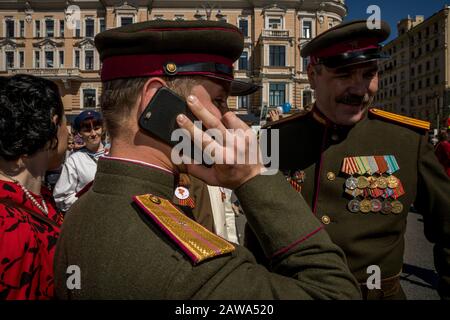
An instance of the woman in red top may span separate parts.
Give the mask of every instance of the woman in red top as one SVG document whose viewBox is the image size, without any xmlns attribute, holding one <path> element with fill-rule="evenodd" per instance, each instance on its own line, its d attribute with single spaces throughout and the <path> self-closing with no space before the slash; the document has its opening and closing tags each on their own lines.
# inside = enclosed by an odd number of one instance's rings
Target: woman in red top
<svg viewBox="0 0 450 320">
<path fill-rule="evenodd" d="M 68 135 L 63 105 L 56 85 L 51 81 L 32 76 L 17 75 L 0 79 L 0 299 L 49 299 L 53 297 L 53 259 L 56 243 L 59 236 L 62 217 L 55 209 L 55 205 L 50 192 L 41 184 L 46 170 L 59 167 L 64 158 Z"/>
</svg>

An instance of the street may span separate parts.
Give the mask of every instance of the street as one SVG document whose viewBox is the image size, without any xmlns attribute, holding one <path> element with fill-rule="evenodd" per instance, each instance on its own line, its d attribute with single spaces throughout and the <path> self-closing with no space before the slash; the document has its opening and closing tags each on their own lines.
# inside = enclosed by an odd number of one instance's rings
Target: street
<svg viewBox="0 0 450 320">
<path fill-rule="evenodd" d="M 423 219 L 421 215 L 410 211 L 407 222 L 407 231 L 405 237 L 405 251 L 403 272 L 401 276 L 401 284 L 409 300 L 435 300 L 440 298 L 436 290 L 437 280 L 437 275 L 435 271 L 433 259 L 433 245 L 426 240 L 423 231 Z"/>
</svg>

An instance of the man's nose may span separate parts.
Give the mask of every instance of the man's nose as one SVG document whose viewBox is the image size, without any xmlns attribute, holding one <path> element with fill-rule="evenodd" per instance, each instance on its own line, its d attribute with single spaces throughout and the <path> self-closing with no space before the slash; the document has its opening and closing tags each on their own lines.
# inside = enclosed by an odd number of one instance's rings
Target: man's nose
<svg viewBox="0 0 450 320">
<path fill-rule="evenodd" d="M 357 74 L 352 77 L 352 81 L 349 92 L 356 95 L 362 96 L 366 94 L 368 89 L 367 83 L 364 80 L 363 76 L 358 74 Z"/>
</svg>

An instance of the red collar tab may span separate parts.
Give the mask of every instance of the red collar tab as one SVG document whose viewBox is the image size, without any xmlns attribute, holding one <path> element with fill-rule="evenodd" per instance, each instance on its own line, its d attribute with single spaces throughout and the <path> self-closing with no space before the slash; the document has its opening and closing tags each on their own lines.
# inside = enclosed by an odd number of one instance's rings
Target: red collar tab
<svg viewBox="0 0 450 320">
<path fill-rule="evenodd" d="M 113 56 L 105 59 L 103 63 L 101 74 L 101 79 L 103 82 L 121 78 L 142 77 L 147 77 L 173 75 L 210 75 L 219 76 L 233 81 L 233 61 L 222 56 L 203 54 L 174 54 L 166 55 L 148 54 L 146 55 Z M 178 66 L 185 66 L 189 64 L 195 64 L 200 67 L 192 68 L 180 68 L 179 72 L 177 69 Z M 223 67 L 210 69 L 210 64 L 216 64 Z M 205 67 L 201 68 L 202 62 Z"/>
</svg>

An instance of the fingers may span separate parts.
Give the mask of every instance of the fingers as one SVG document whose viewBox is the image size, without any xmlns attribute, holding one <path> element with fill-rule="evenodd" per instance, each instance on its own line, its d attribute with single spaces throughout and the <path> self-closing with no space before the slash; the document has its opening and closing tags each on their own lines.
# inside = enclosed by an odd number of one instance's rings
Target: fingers
<svg viewBox="0 0 450 320">
<path fill-rule="evenodd" d="M 214 173 L 214 169 L 205 167 L 200 165 L 187 164 L 186 167 L 188 173 L 200 179 L 209 185 L 214 186 L 220 185 L 220 183 L 217 179 L 215 174 Z"/>
<path fill-rule="evenodd" d="M 189 107 L 195 116 L 202 122 L 205 127 L 209 129 L 211 128 L 215 128 L 219 130 L 223 133 L 227 130 L 220 120 L 220 119 L 215 116 L 205 108 L 195 96 L 190 95 L 187 100 Z"/>
<path fill-rule="evenodd" d="M 230 129 L 241 129 L 245 131 L 249 129 L 250 129 L 243 121 L 236 116 L 233 112 L 229 111 L 223 115 L 222 120 L 226 127 Z"/>
<path fill-rule="evenodd" d="M 197 146 L 201 146 L 203 150 L 212 143 L 212 147 L 216 148 L 221 147 L 217 142 L 199 128 L 195 127 L 194 123 L 183 114 L 179 114 L 176 119 L 179 126 L 183 129 L 187 130 L 191 138 Z"/>
</svg>

